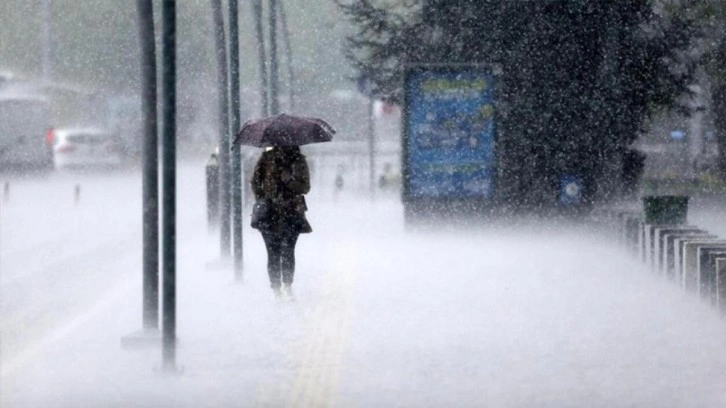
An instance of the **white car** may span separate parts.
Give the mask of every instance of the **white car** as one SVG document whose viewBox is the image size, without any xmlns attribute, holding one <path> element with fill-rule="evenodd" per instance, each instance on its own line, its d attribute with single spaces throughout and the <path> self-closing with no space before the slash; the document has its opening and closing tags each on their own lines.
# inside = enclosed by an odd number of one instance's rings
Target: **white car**
<svg viewBox="0 0 726 408">
<path fill-rule="evenodd" d="M 53 151 L 53 161 L 56 169 L 112 168 L 122 165 L 122 155 L 116 139 L 113 133 L 99 128 L 65 128 L 65 129 L 52 129 Z"/>
</svg>

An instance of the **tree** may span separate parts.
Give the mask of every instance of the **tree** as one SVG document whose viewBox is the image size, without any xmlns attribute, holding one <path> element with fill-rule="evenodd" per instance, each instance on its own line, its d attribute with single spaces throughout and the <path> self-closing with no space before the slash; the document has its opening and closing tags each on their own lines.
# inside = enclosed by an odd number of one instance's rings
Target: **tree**
<svg viewBox="0 0 726 408">
<path fill-rule="evenodd" d="M 719 45 L 710 56 L 709 65 L 710 76 L 713 88 L 712 95 L 712 107 L 715 118 L 715 126 L 719 150 L 719 155 L 718 166 L 720 171 L 721 179 L 726 181 L 726 39 L 724 35 L 719 42 Z"/>
<path fill-rule="evenodd" d="M 701 57 L 700 61 L 710 83 L 711 93 L 711 109 L 713 113 L 718 145 L 718 167 L 721 179 L 726 181 L 726 3 L 719 0 L 671 0 L 667 5 L 668 13 L 678 15 L 687 14 L 701 26 L 704 34 L 699 43 L 699 49 Z"/>
<path fill-rule="evenodd" d="M 496 63 L 502 67 L 500 98 L 499 126 L 506 137 L 499 141 L 501 160 L 500 194 L 505 201 L 520 206 L 552 205 L 556 203 L 560 177 L 565 174 L 581 176 L 586 186 L 586 199 L 590 202 L 606 200 L 618 192 L 621 169 L 621 158 L 634 140 L 645 118 L 660 108 L 686 108 L 679 105 L 692 80 L 696 61 L 687 54 L 695 35 L 691 22 L 676 15 L 665 16 L 656 12 L 651 1 L 631 0 L 613 2 L 552 0 L 517 2 L 498 1 L 434 0 L 410 1 L 396 7 L 372 0 L 339 1 L 339 5 L 359 30 L 348 39 L 348 57 L 358 72 L 374 81 L 374 91 L 381 98 L 400 102 L 401 89 L 400 76 L 404 64 L 425 62 Z"/>
</svg>

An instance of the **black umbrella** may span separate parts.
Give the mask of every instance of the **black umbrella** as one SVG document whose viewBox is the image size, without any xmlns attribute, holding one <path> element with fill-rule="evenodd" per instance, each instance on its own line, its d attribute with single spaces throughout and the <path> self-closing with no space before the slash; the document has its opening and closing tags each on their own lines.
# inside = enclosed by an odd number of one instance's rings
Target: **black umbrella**
<svg viewBox="0 0 726 408">
<path fill-rule="evenodd" d="M 331 141 L 335 130 L 327 123 L 321 119 L 315 118 L 289 115 L 285 113 L 264 118 L 247 121 L 243 126 L 232 145 L 240 144 L 258 147 L 285 146 L 294 146 Z"/>
</svg>

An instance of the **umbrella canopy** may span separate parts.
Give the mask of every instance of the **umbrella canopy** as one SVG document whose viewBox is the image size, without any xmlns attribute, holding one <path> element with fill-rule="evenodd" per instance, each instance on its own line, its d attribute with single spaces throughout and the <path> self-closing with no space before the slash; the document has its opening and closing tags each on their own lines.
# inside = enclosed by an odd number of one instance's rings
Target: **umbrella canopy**
<svg viewBox="0 0 726 408">
<path fill-rule="evenodd" d="M 289 115 L 285 113 L 264 118 L 247 121 L 243 126 L 233 142 L 233 146 L 238 144 L 260 147 L 283 146 L 294 146 L 331 141 L 335 130 L 322 119 Z"/>
</svg>

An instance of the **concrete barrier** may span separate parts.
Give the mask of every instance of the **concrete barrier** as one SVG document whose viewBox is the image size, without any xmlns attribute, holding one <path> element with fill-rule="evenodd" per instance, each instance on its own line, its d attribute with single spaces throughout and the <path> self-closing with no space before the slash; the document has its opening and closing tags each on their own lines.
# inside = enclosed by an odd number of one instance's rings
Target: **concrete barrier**
<svg viewBox="0 0 726 408">
<path fill-rule="evenodd" d="M 722 315 L 726 314 L 726 258 L 716 258 L 716 288 L 715 292 L 716 298 L 716 307 L 720 314 Z"/>
<path fill-rule="evenodd" d="M 700 292 L 700 280 L 698 266 L 698 249 L 701 247 L 713 247 L 719 245 L 726 245 L 726 240 L 712 239 L 695 239 L 685 241 L 683 245 L 681 272 L 681 284 L 684 290 Z"/>
<path fill-rule="evenodd" d="M 706 300 L 722 314 L 726 316 L 726 240 L 696 226 L 686 224 L 688 197 L 674 196 L 662 197 L 650 197 L 644 200 L 645 216 L 639 212 L 625 209 L 604 209 L 592 214 L 592 220 L 601 230 L 617 240 L 627 252 L 643 262 L 650 271 L 661 274 L 678 283 L 685 291 L 697 293 L 701 299 Z"/>
<path fill-rule="evenodd" d="M 658 272 L 657 268 L 660 263 L 660 256 L 661 238 L 664 231 L 672 232 L 697 230 L 697 228 L 693 226 L 675 226 L 671 224 L 663 225 L 651 225 L 645 224 L 645 248 L 646 252 L 645 263 L 652 270 L 650 271 Z"/>
<path fill-rule="evenodd" d="M 694 227 L 693 229 L 687 228 L 682 229 L 676 228 L 668 228 L 660 229 L 656 235 L 660 237 L 656 241 L 656 254 L 655 267 L 658 272 L 664 274 L 669 277 L 673 277 L 673 257 L 674 251 L 673 247 L 675 238 L 679 238 L 705 236 L 712 237 L 708 232 Z"/>
<path fill-rule="evenodd" d="M 726 258 L 726 245 L 716 245 L 714 246 L 704 246 L 698 248 L 697 259 L 698 281 L 699 294 L 703 298 L 709 301 L 710 304 L 715 304 L 716 276 L 716 270 L 715 259 L 720 258 Z"/>
<path fill-rule="evenodd" d="M 646 235 L 647 225 L 644 220 L 639 220 L 637 226 L 637 235 L 638 241 L 637 245 L 638 251 L 638 258 L 642 262 L 646 262 L 647 258 L 646 257 L 647 252 L 646 251 Z"/>
<path fill-rule="evenodd" d="M 643 227 L 643 234 L 644 240 L 643 249 L 644 253 L 642 259 L 642 260 L 648 267 L 652 264 L 654 256 L 654 233 L 657 228 L 664 228 L 671 227 L 674 225 L 664 224 L 666 225 L 652 224 L 645 224 Z"/>
<path fill-rule="evenodd" d="M 629 253 L 635 256 L 640 256 L 641 240 L 641 232 L 644 221 L 641 215 L 634 214 L 625 215 L 623 230 L 623 239 L 625 243 L 626 249 Z"/>
<path fill-rule="evenodd" d="M 684 245 L 686 242 L 700 240 L 715 240 L 719 237 L 709 234 L 708 235 L 698 236 L 686 236 L 676 237 L 673 242 L 673 280 L 682 286 L 683 274 L 683 257 Z"/>
</svg>

